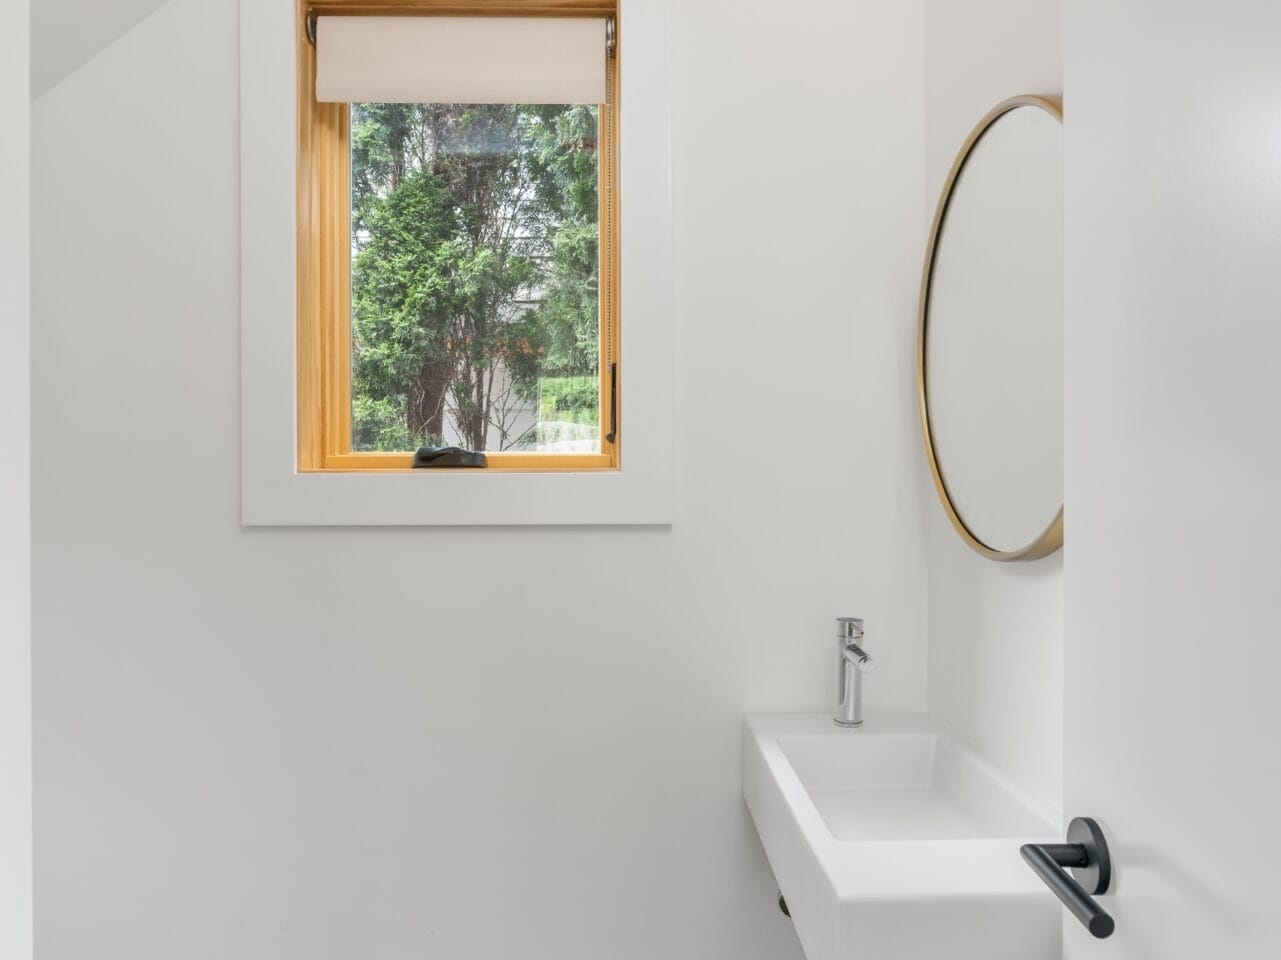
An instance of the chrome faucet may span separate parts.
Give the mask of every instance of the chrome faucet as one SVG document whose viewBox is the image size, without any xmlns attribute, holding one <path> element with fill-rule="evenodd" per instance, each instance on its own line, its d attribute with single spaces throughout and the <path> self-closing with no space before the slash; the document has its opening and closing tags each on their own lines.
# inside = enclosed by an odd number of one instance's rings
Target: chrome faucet
<svg viewBox="0 0 1281 960">
<path fill-rule="evenodd" d="M 875 669 L 875 663 L 859 644 L 865 635 L 862 618 L 842 617 L 837 619 L 837 640 L 838 674 L 836 708 L 834 722 L 839 726 L 853 727 L 862 726 L 862 675 Z"/>
</svg>

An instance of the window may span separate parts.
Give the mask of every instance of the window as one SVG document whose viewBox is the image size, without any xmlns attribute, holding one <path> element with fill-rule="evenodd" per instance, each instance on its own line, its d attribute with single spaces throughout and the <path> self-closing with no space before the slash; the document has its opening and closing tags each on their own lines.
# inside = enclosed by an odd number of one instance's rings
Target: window
<svg viewBox="0 0 1281 960">
<path fill-rule="evenodd" d="M 300 472 L 407 471 L 417 446 L 453 445 L 486 452 L 490 469 L 502 471 L 614 470 L 620 465 L 617 135 L 614 7 L 577 0 L 529 0 L 519 5 L 520 16 L 474 16 L 507 12 L 492 4 L 378 4 L 397 16 L 365 15 L 359 2 L 303 2 L 298 5 L 297 466 Z"/>
<path fill-rule="evenodd" d="M 350 164 L 350 138 L 334 134 L 339 107 L 310 95 L 316 78 L 315 49 L 305 37 L 306 12 L 351 17 L 427 9 L 434 17 L 455 16 L 480 8 L 491 17 L 552 9 L 559 19 L 604 18 L 615 0 L 429 0 L 369 0 L 310 0 L 256 0 L 240 4 L 241 520 L 247 526 L 301 525 L 462 527 L 671 524 L 675 516 L 676 322 L 672 233 L 672 1 L 657 0 L 621 6 L 617 66 L 591 61 L 610 72 L 610 96 L 621 105 L 626 130 L 606 141 L 617 157 L 609 163 L 615 209 L 607 255 L 621 265 L 609 294 L 620 402 L 617 439 L 625 440 L 625 457 L 613 448 L 614 467 L 498 467 L 502 459 L 583 456 L 570 452 L 490 452 L 494 466 L 487 470 L 410 471 L 407 451 L 341 451 L 320 438 L 325 411 L 344 410 L 341 402 L 329 402 L 343 368 L 325 357 L 346 342 L 318 317 L 314 305 L 326 297 L 344 305 L 338 313 L 350 334 L 349 290 L 334 296 L 328 287 L 351 283 L 348 272 L 323 269 L 318 238 L 328 229 L 328 259 L 350 265 L 350 196 L 346 170 L 334 174 L 331 162 Z M 337 466 L 346 455 L 390 464 L 383 470 Z M 347 103 L 398 102 L 395 96 L 370 91 L 347 97 Z M 486 97 L 452 91 L 422 102 L 458 103 Z M 507 102 L 572 103 L 572 96 L 507 97 Z M 342 197 L 340 204 L 323 206 L 321 183 Z M 325 226 L 320 210 L 342 223 Z M 400 16 L 401 25 L 427 18 Z M 617 338 L 625 335 L 621 359 Z"/>
</svg>

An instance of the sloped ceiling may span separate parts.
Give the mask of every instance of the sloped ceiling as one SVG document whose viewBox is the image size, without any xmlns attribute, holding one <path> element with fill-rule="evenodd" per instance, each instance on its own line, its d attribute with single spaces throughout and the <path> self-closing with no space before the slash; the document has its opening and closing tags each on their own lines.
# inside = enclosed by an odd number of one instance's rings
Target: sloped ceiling
<svg viewBox="0 0 1281 960">
<path fill-rule="evenodd" d="M 33 99 L 44 93 L 96 55 L 165 3 L 168 0 L 31 0 L 31 92 Z"/>
</svg>

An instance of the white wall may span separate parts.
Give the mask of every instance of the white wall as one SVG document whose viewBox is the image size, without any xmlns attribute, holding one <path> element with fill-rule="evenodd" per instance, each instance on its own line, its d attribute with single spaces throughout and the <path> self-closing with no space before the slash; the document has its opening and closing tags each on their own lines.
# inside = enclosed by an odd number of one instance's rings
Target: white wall
<svg viewBox="0 0 1281 960">
<path fill-rule="evenodd" d="M 1063 552 L 1033 563 L 997 564 L 971 551 L 954 531 L 932 489 L 928 497 L 929 708 L 1029 789 L 1057 807 L 1061 799 Z M 1062 91 L 1061 0 L 925 0 L 925 215 L 931 217 L 950 164 L 973 125 L 995 104 L 1018 93 L 1057 94 Z M 1071 550 L 1072 518 L 1067 512 L 1067 550 Z"/>
<path fill-rule="evenodd" d="M 1120 870 L 1112 907 L 1118 929 L 1102 950 L 1072 921 L 1065 927 L 1065 956 L 1119 960 L 1281 957 L 1279 894 L 1281 771 L 1277 746 L 1278 612 L 1281 464 L 1281 322 L 1281 56 L 1281 6 L 1269 0 L 1213 5 L 1187 0 L 1081 0 L 1067 6 L 1065 82 L 1072 113 L 1066 149 L 1067 493 L 1072 519 L 1066 577 L 1065 810 L 1101 819 Z"/>
<path fill-rule="evenodd" d="M 829 708 L 833 616 L 865 615 L 881 667 L 867 687 L 870 708 L 925 706 L 924 478 L 912 410 L 912 316 L 922 234 L 920 9 L 891 0 L 804 0 L 780 20 L 775 3 L 709 0 L 676 3 L 676 235 L 679 342 L 678 516 L 671 530 L 243 530 L 238 526 L 237 19 L 233 0 L 174 0 L 35 103 L 35 597 L 39 935 L 44 959 L 415 957 L 795 960 L 801 956 L 739 794 L 739 724 L 745 711 Z M 580 599 L 566 610 L 549 601 L 570 586 Z"/>
<path fill-rule="evenodd" d="M 31 93 L 38 97 L 109 45 L 124 32 L 163 4 L 164 0 L 29 0 L 31 24 Z"/>
<path fill-rule="evenodd" d="M 29 199 L 30 117 L 28 75 L 29 6 L 26 0 L 7 0 L 0 9 L 4 27 L 0 32 L 0 113 L 6 120 L 0 147 L 0 327 L 3 345 L 0 351 L 0 481 L 0 958 L 18 960 L 32 956 L 30 574 L 30 286 Z"/>
</svg>

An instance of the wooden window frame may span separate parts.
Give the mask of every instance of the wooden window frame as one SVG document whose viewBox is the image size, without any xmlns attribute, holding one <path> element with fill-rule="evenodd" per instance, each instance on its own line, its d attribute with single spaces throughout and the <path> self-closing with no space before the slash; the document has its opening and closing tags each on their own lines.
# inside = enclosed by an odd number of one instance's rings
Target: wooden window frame
<svg viewBox="0 0 1281 960">
<path fill-rule="evenodd" d="M 377 472 L 454 473 L 458 471 L 411 471 L 412 453 L 352 451 L 351 445 L 350 190 L 349 105 L 317 102 L 315 95 L 316 51 L 308 35 L 308 15 L 595 16 L 618 18 L 616 0 L 317 0 L 297 0 L 295 17 L 298 82 L 297 137 L 297 468 L 300 473 L 331 472 L 352 473 Z M 619 470 L 620 462 L 622 379 L 620 357 L 620 198 L 618 186 L 619 122 L 619 43 L 607 69 L 608 102 L 599 107 L 600 297 L 600 453 L 486 452 L 489 472 L 566 472 Z M 612 442 L 605 433 L 611 424 L 617 431 Z"/>
</svg>

